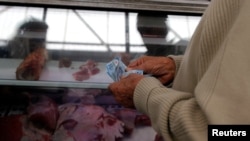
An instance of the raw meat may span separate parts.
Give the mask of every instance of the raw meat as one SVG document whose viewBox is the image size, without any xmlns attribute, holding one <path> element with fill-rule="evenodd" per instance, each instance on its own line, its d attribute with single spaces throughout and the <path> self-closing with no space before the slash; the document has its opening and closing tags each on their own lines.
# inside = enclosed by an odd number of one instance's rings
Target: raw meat
<svg viewBox="0 0 250 141">
<path fill-rule="evenodd" d="M 80 70 L 74 73 L 73 74 L 74 79 L 78 81 L 81 81 L 89 79 L 91 75 L 95 75 L 99 73 L 100 71 L 100 69 L 96 66 L 98 65 L 97 62 L 94 61 L 90 59 L 88 60 L 87 60 L 85 64 L 81 65 L 79 68 Z"/>
<path fill-rule="evenodd" d="M 80 81 L 86 80 L 90 78 L 90 75 L 87 68 L 83 69 L 81 69 L 81 70 L 76 72 L 72 74 L 75 80 Z"/>
<path fill-rule="evenodd" d="M 64 67 L 69 68 L 70 67 L 72 63 L 71 59 L 67 58 L 61 58 L 59 61 L 59 68 L 63 68 Z"/>
<path fill-rule="evenodd" d="M 95 98 L 96 96 L 101 94 L 102 92 L 102 90 L 98 89 L 76 89 L 70 88 L 67 93 L 66 93 L 64 97 L 63 95 L 62 102 L 65 103 L 73 103 L 90 104 L 95 104 Z"/>
<path fill-rule="evenodd" d="M 26 115 L 14 115 L 6 117 L 1 117 L 0 120 L 0 140 L 3 141 L 51 141 L 51 134 L 41 131 L 36 128 L 31 124 L 29 124 L 28 119 Z"/>
<path fill-rule="evenodd" d="M 114 105 L 121 106 L 119 104 L 115 99 L 113 95 L 109 95 L 101 94 L 103 95 L 99 95 L 95 97 L 95 100 L 96 104 L 101 105 Z"/>
<path fill-rule="evenodd" d="M 0 140 L 3 141 L 51 141 L 51 138 L 54 131 L 56 127 L 57 120 L 59 115 L 57 106 L 53 100 L 48 97 L 44 95 L 40 95 L 36 96 L 26 93 L 25 92 L 25 96 L 29 98 L 29 104 L 26 110 L 25 114 L 17 115 L 13 115 L 5 117 L 0 118 Z"/>
<path fill-rule="evenodd" d="M 35 127 L 39 129 L 44 130 L 50 133 L 53 133 L 56 127 L 57 122 L 59 115 L 58 108 L 56 104 L 53 100 L 48 97 L 44 95 L 40 95 L 38 96 L 30 96 L 30 103 L 28 107 L 27 106 L 27 111 L 28 121 L 32 123 Z"/>
<path fill-rule="evenodd" d="M 116 110 L 114 114 L 117 118 L 125 123 L 125 134 L 129 136 L 130 135 L 131 135 L 135 127 L 151 126 L 151 123 L 149 118 L 148 117 L 148 116 L 138 113 L 136 110 L 124 108 L 122 109 Z"/>
<path fill-rule="evenodd" d="M 46 48 L 42 47 L 40 47 L 38 48 L 27 56 L 19 66 L 17 67 L 16 72 L 16 79 L 19 80 L 39 80 L 40 76 L 45 65 L 46 61 L 48 57 Z"/>
<path fill-rule="evenodd" d="M 87 60 L 85 64 L 81 65 L 80 68 L 81 69 L 86 67 L 87 68 L 92 69 L 97 67 L 98 63 L 93 60 L 89 59 L 90 60 Z"/>
<path fill-rule="evenodd" d="M 23 135 L 22 128 L 22 118 L 24 118 L 24 116 L 22 115 L 14 115 L 16 116 L 2 117 L 0 119 L 0 140 L 3 141 L 20 141 L 20 139 L 21 139 Z M 13 130 L 14 129 L 16 130 Z"/>
<path fill-rule="evenodd" d="M 123 131 L 123 127 L 124 123 L 119 120 L 114 116 L 106 112 L 102 107 L 94 105 L 72 104 L 66 104 L 59 107 L 60 115 L 57 125 L 57 128 L 55 133 L 53 137 L 53 141 L 115 141 L 123 137 L 122 133 Z"/>
</svg>

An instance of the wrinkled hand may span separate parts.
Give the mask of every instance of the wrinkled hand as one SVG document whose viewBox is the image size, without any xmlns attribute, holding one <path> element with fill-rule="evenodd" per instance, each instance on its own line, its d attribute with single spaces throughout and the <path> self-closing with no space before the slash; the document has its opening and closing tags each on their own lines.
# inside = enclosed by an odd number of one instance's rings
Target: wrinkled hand
<svg viewBox="0 0 250 141">
<path fill-rule="evenodd" d="M 127 108 L 134 108 L 135 106 L 134 107 L 133 97 L 134 91 L 136 87 L 136 86 L 139 82 L 144 76 L 143 75 L 135 74 L 131 74 L 125 77 L 120 79 L 120 81 L 116 82 L 110 84 L 108 88 L 113 94 L 116 100 L 122 105 Z"/>
<path fill-rule="evenodd" d="M 164 57 L 148 56 L 144 56 L 132 62 L 128 65 L 128 70 L 135 69 L 139 69 L 144 71 L 144 73 L 150 74 L 160 80 L 162 84 L 167 84 L 171 82 L 174 79 L 175 73 L 176 68 L 174 60 L 168 57 Z"/>
</svg>

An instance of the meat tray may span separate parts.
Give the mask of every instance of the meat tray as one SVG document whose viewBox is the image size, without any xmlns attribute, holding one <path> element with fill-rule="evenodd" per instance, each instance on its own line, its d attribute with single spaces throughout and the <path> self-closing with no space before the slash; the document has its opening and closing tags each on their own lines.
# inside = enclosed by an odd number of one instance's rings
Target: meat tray
<svg viewBox="0 0 250 141">
<path fill-rule="evenodd" d="M 76 81 L 72 75 L 74 73 L 78 71 L 79 71 L 79 67 L 85 63 L 83 62 L 72 62 L 71 67 L 67 68 L 60 68 L 58 67 L 59 61 L 57 60 L 51 60 L 47 62 L 45 67 L 40 77 L 39 81 L 16 80 L 16 74 L 15 76 L 16 69 L 20 63 L 21 63 L 22 59 L 2 59 L 1 57 L 0 62 L 0 85 L 29 86 L 38 86 L 59 87 L 65 87 L 86 88 L 107 88 L 108 85 L 113 81 L 107 74 L 105 68 L 106 63 L 102 62 L 98 62 L 98 63 L 97 67 L 101 70 L 98 74 L 91 76 L 89 79 L 81 81 Z"/>
<path fill-rule="evenodd" d="M 105 140 L 108 141 L 141 141 L 139 140 L 148 141 L 163 141 L 158 139 L 157 133 L 153 129 L 147 116 L 133 109 L 128 109 L 123 107 L 117 103 L 111 93 L 105 89 L 93 89 L 71 88 L 59 88 L 62 90 L 51 90 L 47 91 L 39 89 L 35 89 L 30 87 L 20 87 L 10 86 L 7 95 L 2 94 L 0 101 L 0 140 L 9 141 L 27 139 L 39 141 L 72 141 L 73 137 L 75 141 L 81 139 L 85 141 L 92 141 L 93 137 L 97 141 Z"/>
<path fill-rule="evenodd" d="M 16 138 L 17 140 L 27 138 L 36 140 L 39 136 L 39 141 L 51 141 L 50 138 L 54 141 L 65 139 L 64 141 L 68 141 L 73 138 L 86 139 L 94 137 L 108 139 L 108 141 L 116 141 L 116 139 L 124 141 L 136 141 L 140 140 L 147 141 L 158 141 L 157 134 L 152 127 L 148 117 L 132 109 L 127 109 L 118 104 L 110 92 L 106 88 L 113 80 L 107 75 L 105 67 L 106 63 L 104 62 L 98 62 L 99 73 L 92 75 L 88 79 L 81 81 L 76 81 L 72 75 L 80 70 L 80 66 L 85 64 L 87 62 L 73 62 L 69 68 L 59 68 L 59 60 L 51 60 L 47 62 L 38 81 L 16 80 L 16 69 L 22 61 L 22 59 L 0 59 L 0 85 L 4 87 L 5 84 L 7 92 L 1 95 L 0 104 L 0 135 L 0 140 L 4 140 L 8 141 Z M 39 127 L 42 125 L 46 125 L 41 128 Z M 92 130 L 84 130 L 89 128 Z M 45 133 L 44 129 L 47 129 Z M 76 133 L 81 132 L 81 134 Z"/>
</svg>

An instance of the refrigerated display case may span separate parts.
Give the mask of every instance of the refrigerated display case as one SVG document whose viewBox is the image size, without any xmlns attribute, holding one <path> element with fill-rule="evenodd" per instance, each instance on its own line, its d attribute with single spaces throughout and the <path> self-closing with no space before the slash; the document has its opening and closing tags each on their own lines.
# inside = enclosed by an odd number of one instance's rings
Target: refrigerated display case
<svg viewBox="0 0 250 141">
<path fill-rule="evenodd" d="M 126 65 L 131 61 L 143 55 L 164 56 L 171 54 L 182 55 L 185 51 L 189 41 L 209 1 L 201 0 L 163 1 L 165 0 L 125 1 L 114 1 L 102 0 L 98 1 L 76 0 L 18 0 L 0 0 L 0 108 L 0 140 L 11 141 L 21 140 L 26 141 L 38 140 L 45 141 L 49 140 L 58 141 L 85 141 L 103 140 L 112 141 L 116 140 L 131 141 L 141 140 L 146 141 L 161 140 L 160 136 L 151 127 L 150 119 L 145 115 L 135 110 L 122 107 L 114 98 L 107 88 L 114 80 L 108 75 L 106 65 L 116 57 L 120 57 L 122 62 Z"/>
</svg>

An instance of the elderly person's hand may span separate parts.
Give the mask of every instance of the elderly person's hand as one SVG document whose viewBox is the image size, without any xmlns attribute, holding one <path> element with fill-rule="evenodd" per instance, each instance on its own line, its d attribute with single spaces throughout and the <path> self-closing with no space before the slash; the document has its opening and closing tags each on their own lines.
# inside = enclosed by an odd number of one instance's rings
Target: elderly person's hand
<svg viewBox="0 0 250 141">
<path fill-rule="evenodd" d="M 122 105 L 127 108 L 134 108 L 133 96 L 136 86 L 139 82 L 144 76 L 139 74 L 131 74 L 123 78 L 121 78 L 121 80 L 117 82 L 111 83 L 108 88 L 112 93 L 117 101 Z"/>
<path fill-rule="evenodd" d="M 164 57 L 148 56 L 144 56 L 134 61 L 129 64 L 127 70 L 135 69 L 139 69 L 144 71 L 144 73 L 150 74 L 160 80 L 162 84 L 167 84 L 173 81 L 174 77 L 176 72 L 175 73 L 176 68 L 174 60 L 168 57 Z"/>
</svg>

